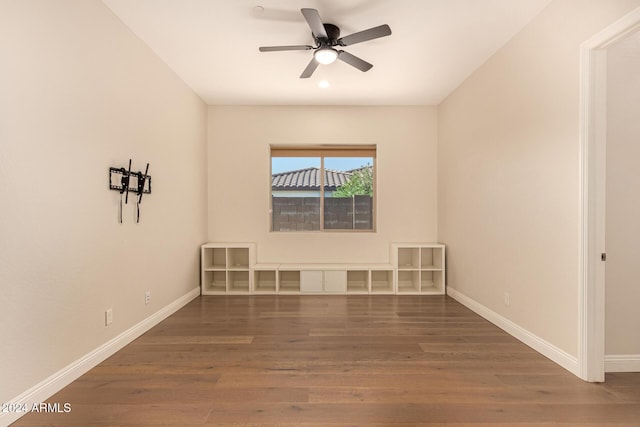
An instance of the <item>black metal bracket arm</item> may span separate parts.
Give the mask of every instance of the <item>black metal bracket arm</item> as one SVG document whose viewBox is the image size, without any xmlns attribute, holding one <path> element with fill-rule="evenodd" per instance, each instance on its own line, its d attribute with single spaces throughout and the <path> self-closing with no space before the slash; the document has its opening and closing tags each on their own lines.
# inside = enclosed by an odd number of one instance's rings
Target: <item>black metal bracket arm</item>
<svg viewBox="0 0 640 427">
<path fill-rule="evenodd" d="M 149 164 L 148 162 L 144 174 L 138 170 L 137 174 L 137 193 L 139 194 L 138 203 L 140 203 L 142 199 L 143 193 L 148 192 L 146 193 L 151 193 L 150 181 L 150 177 L 148 176 Z M 145 191 L 145 184 L 148 178 L 149 184 L 148 191 Z"/>
</svg>

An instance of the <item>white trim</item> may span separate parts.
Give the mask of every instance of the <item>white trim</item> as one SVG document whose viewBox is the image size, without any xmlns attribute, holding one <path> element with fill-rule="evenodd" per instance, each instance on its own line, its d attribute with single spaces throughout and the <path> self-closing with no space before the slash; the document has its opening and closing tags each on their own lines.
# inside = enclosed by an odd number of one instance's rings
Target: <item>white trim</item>
<svg viewBox="0 0 640 427">
<path fill-rule="evenodd" d="M 602 68 L 606 63 L 605 51 L 599 51 L 585 44 L 581 48 L 581 119 L 580 128 L 581 218 L 580 252 L 579 325 L 579 343 L 578 358 L 580 362 L 580 378 L 589 381 L 604 381 L 604 296 L 598 283 L 603 279 L 603 265 L 598 261 L 598 254 L 604 252 L 604 238 L 596 232 L 604 221 L 604 212 L 603 205 L 597 203 L 600 190 L 596 184 L 603 181 L 601 158 L 598 151 L 603 144 L 599 141 L 600 129 L 596 130 L 596 124 L 604 129 L 606 116 L 600 108 L 596 108 L 598 96 L 602 96 L 601 92 L 606 86 L 602 80 L 596 81 L 597 70 L 602 78 Z"/>
<path fill-rule="evenodd" d="M 640 354 L 633 354 L 629 355 L 605 355 L 605 372 L 640 372 Z"/>
<path fill-rule="evenodd" d="M 458 291 L 450 287 L 447 287 L 447 294 L 465 306 L 522 342 L 564 368 L 575 375 L 578 375 L 579 366 L 577 358 L 571 355 L 506 318 Z"/>
<path fill-rule="evenodd" d="M 605 178 L 606 130 L 606 47 L 640 28 L 640 8 L 637 8 L 607 27 L 581 45 L 580 50 L 580 210 L 579 298 L 579 344 L 578 349 L 579 377 L 588 381 L 604 381 L 604 319 L 605 315 L 604 300 L 604 267 L 599 255 L 605 251 L 604 242 L 605 224 L 604 219 L 605 205 L 604 182 Z"/>
<path fill-rule="evenodd" d="M 13 399 L 7 403 L 26 404 L 30 407 L 34 403 L 43 402 L 69 384 L 140 336 L 200 295 L 200 288 L 197 287 L 140 322 L 67 366 L 34 386 Z M 0 413 L 0 426 L 7 426 L 26 414 L 22 413 Z"/>
</svg>

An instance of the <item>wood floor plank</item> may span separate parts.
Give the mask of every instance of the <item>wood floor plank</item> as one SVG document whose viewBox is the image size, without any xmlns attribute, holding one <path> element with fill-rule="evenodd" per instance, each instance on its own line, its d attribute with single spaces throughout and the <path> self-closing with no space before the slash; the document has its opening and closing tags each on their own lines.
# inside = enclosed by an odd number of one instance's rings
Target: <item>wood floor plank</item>
<svg viewBox="0 0 640 427">
<path fill-rule="evenodd" d="M 168 335 L 160 336 L 156 335 L 147 337 L 143 340 L 138 340 L 131 345 L 169 345 L 192 344 L 204 345 L 209 344 L 251 344 L 253 340 L 253 336 L 231 336 L 197 335 L 185 334 L 183 335 Z"/>
<path fill-rule="evenodd" d="M 356 402 L 373 403 L 414 403 L 419 404 L 423 402 L 446 404 L 455 401 L 470 403 L 510 403 L 527 402 L 541 404 L 578 404 L 622 403 L 616 395 L 605 390 L 597 388 L 590 388 L 577 392 L 571 387 L 546 388 L 534 387 L 504 387 L 488 385 L 484 386 L 474 385 L 470 386 L 443 387 L 439 384 L 435 384 L 431 387 L 425 386 L 417 388 L 401 387 L 314 387 L 309 389 L 309 403 L 352 403 Z"/>
<path fill-rule="evenodd" d="M 305 372 L 276 372 L 269 375 L 237 374 L 223 374 L 217 383 L 217 387 L 241 387 L 266 386 L 270 384 L 279 384 L 290 387 L 325 387 L 329 386 L 378 387 L 382 386 L 402 388 L 411 383 L 413 389 L 427 388 L 451 388 L 456 389 L 484 387 L 488 385 L 503 386 L 497 378 L 490 374 L 477 373 L 472 375 L 424 375 L 417 373 L 399 374 L 379 373 L 375 375 L 367 374 L 345 374 L 337 375 L 309 374 Z"/>
<path fill-rule="evenodd" d="M 640 374 L 608 374 L 606 384 L 587 384 L 447 296 L 333 296 L 211 296 L 198 298 L 53 396 L 48 402 L 70 403 L 71 413 L 31 413 L 16 421 L 15 426 L 243 426 L 314 427 L 379 426 L 391 427 L 426 426 L 588 426 L 640 426 Z"/>
<path fill-rule="evenodd" d="M 169 403 L 183 405 L 211 405 L 215 403 L 252 402 L 267 403 L 290 402 L 308 402 L 308 389 L 304 388 L 280 387 L 259 387 L 223 388 L 196 386 L 183 387 L 168 384 L 164 388 L 148 388 L 143 385 L 139 385 L 135 387 L 115 386 L 103 387 L 99 389 L 101 405 L 136 405 L 155 404 L 160 405 Z M 96 403 L 95 390 L 77 387 L 73 387 L 52 397 L 51 401 L 62 402 L 73 402 L 73 406 L 78 405 L 91 405 Z"/>
</svg>

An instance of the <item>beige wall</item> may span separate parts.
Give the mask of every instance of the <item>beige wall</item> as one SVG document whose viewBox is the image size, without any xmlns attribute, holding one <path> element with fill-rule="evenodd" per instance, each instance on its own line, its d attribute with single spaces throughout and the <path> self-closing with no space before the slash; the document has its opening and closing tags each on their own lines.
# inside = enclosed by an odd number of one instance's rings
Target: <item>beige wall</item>
<svg viewBox="0 0 640 427">
<path fill-rule="evenodd" d="M 0 201 L 0 324 L 3 330 L 0 357 L 0 402 L 7 402 L 198 286 L 198 246 L 206 237 L 206 106 L 177 77 L 98 0 L 32 1 L 17 0 L 0 2 Z M 126 165 L 131 156 L 135 170 L 142 169 L 149 161 L 154 193 L 143 198 L 140 224 L 135 224 L 133 202 L 125 208 L 125 224 L 117 223 L 118 192 L 108 191 L 108 167 Z M 104 327 L 104 311 L 113 307 L 113 325 Z M 144 305 L 144 291 L 152 291 L 151 304 Z"/>
<path fill-rule="evenodd" d="M 607 253 L 606 276 L 605 354 L 610 355 L 640 355 L 640 340 L 637 335 L 640 330 L 640 264 L 637 259 L 640 252 L 640 121 L 637 116 L 640 111 L 640 32 L 607 48 L 607 114 L 606 215 L 606 249 Z"/>
<path fill-rule="evenodd" d="M 389 262 L 389 249 L 391 242 L 409 241 L 416 242 L 437 241 L 437 116 L 435 107 L 209 107 L 208 157 L 209 207 L 208 221 L 210 242 L 245 241 L 257 243 L 258 262 Z M 269 144 L 338 144 L 377 144 L 377 233 L 269 233 L 270 166 Z"/>
<path fill-rule="evenodd" d="M 452 93 L 439 107 L 439 232 L 441 241 L 448 245 L 448 285 L 570 355 L 578 356 L 578 329 L 580 181 L 579 168 L 579 48 L 581 43 L 640 4 L 638 0 L 608 0 L 586 2 L 582 0 L 554 0 L 545 10 Z M 504 304 L 504 292 L 510 293 L 510 307 Z"/>
</svg>

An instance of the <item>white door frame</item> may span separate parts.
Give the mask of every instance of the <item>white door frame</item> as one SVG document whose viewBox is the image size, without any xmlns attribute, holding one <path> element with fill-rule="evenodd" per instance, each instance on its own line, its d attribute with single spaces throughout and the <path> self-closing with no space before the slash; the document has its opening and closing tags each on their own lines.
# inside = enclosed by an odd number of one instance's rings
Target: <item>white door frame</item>
<svg viewBox="0 0 640 427">
<path fill-rule="evenodd" d="M 601 259 L 601 254 L 605 252 L 605 210 L 606 148 L 606 48 L 615 42 L 640 29 L 640 9 L 639 7 L 583 43 L 580 54 L 580 151 L 581 199 L 580 272 L 579 342 L 578 357 L 581 379 L 598 383 L 604 381 L 604 324 L 605 320 L 604 289 L 604 263 Z"/>
</svg>

